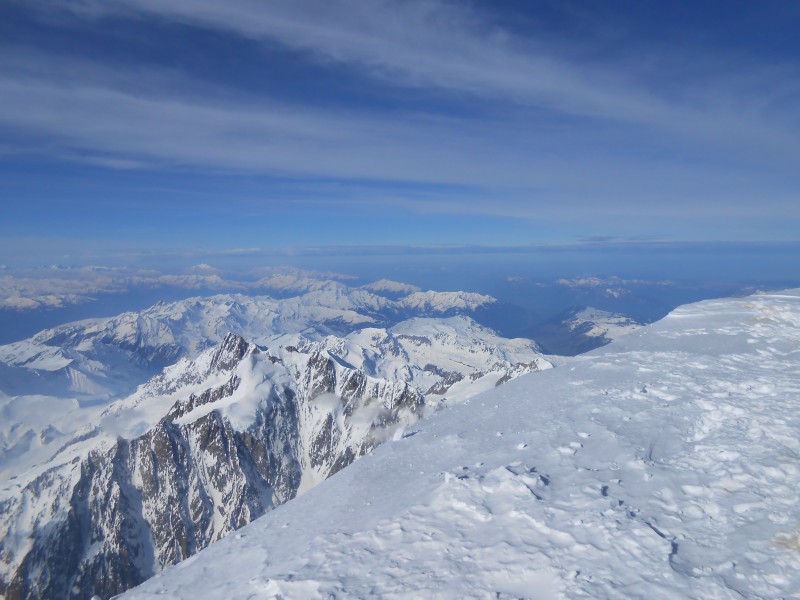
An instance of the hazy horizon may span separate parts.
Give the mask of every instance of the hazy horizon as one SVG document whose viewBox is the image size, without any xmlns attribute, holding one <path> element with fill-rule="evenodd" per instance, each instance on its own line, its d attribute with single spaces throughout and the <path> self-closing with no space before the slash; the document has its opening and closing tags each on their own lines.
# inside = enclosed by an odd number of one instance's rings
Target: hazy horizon
<svg viewBox="0 0 800 600">
<path fill-rule="evenodd" d="M 478 292 L 526 309 L 545 319 L 575 305 L 590 305 L 652 322 L 680 304 L 708 298 L 800 286 L 800 244 L 681 244 L 658 242 L 595 241 L 573 246 L 528 247 L 416 247 L 333 247 L 276 252 L 252 250 L 238 253 L 196 254 L 126 258 L 108 257 L 100 264 L 51 265 L 22 268 L 3 267 L 0 271 L 2 290 L 0 297 L 0 343 L 12 342 L 58 324 L 83 318 L 112 316 L 128 310 L 140 310 L 158 302 L 219 293 L 274 294 L 263 278 L 285 273 L 318 279 L 331 279 L 355 287 L 386 278 L 432 290 Z M 623 289 L 625 294 L 615 297 L 615 289 Z"/>
</svg>

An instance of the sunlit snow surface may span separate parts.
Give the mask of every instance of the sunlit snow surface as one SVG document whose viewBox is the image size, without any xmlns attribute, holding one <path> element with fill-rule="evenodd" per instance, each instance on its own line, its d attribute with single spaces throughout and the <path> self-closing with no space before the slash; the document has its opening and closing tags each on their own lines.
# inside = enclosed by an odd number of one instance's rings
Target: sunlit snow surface
<svg viewBox="0 0 800 600">
<path fill-rule="evenodd" d="M 525 376 L 432 417 L 307 493 L 132 591 L 125 598 L 438 598 L 689 598 L 796 597 L 800 592 L 800 291 L 707 302 L 681 308 L 663 320 L 552 371 Z"/>
</svg>

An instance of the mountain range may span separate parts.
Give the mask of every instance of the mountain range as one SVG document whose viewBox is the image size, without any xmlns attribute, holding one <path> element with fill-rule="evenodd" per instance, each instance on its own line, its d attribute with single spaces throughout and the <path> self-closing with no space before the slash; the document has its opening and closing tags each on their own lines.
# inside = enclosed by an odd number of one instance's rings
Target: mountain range
<svg viewBox="0 0 800 600">
<path fill-rule="evenodd" d="M 423 292 L 380 281 L 373 291 L 332 285 L 284 299 L 223 295 L 166 303 L 111 318 L 86 320 L 43 331 L 32 338 L 0 347 L 0 404 L 3 413 L 0 503 L 0 592 L 7 598 L 109 597 L 136 585 L 308 490 L 387 440 L 412 436 L 414 423 L 445 406 L 457 404 L 526 372 L 546 370 L 553 365 L 530 339 L 504 339 L 471 318 L 497 302 L 491 297 L 461 292 Z"/>
</svg>

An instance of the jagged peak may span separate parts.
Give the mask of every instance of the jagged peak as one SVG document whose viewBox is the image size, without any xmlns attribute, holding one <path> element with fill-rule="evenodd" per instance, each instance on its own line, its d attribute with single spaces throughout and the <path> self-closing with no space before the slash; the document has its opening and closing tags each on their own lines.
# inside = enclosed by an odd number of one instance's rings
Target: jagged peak
<svg viewBox="0 0 800 600">
<path fill-rule="evenodd" d="M 258 348 L 250 344 L 242 337 L 233 333 L 228 333 L 220 345 L 215 350 L 211 359 L 210 366 L 210 370 L 219 371 L 227 371 L 235 367 L 240 362 L 243 357 L 249 353 L 253 354 L 258 352 Z"/>
</svg>

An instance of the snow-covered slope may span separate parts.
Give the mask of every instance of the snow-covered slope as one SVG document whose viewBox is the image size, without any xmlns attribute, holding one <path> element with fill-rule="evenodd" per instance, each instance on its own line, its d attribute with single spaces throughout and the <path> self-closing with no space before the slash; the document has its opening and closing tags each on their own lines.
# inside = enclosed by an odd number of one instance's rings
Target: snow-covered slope
<svg viewBox="0 0 800 600">
<path fill-rule="evenodd" d="M 493 387 L 523 372 L 540 370 L 549 366 L 533 342 L 525 339 L 506 339 L 479 325 L 467 317 L 450 317 L 442 319 L 416 318 L 406 320 L 388 329 L 365 328 L 352 333 L 341 340 L 331 336 L 325 339 L 325 347 L 331 352 L 373 376 L 410 382 L 425 393 L 429 401 L 452 403 L 461 401 L 479 392 Z"/>
<path fill-rule="evenodd" d="M 592 350 L 639 329 L 643 325 L 628 316 L 591 307 L 573 307 L 524 331 L 524 335 L 534 337 L 549 353 L 573 356 Z"/>
<path fill-rule="evenodd" d="M 124 598 L 327 598 L 332 597 L 463 598 L 789 598 L 800 594 L 800 290 L 738 299 L 709 301 L 680 308 L 664 319 L 551 371 L 521 378 L 437 414 L 305 494 L 126 594 Z"/>
</svg>

